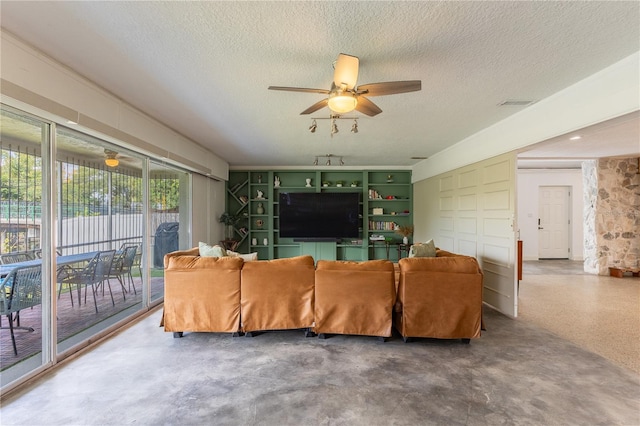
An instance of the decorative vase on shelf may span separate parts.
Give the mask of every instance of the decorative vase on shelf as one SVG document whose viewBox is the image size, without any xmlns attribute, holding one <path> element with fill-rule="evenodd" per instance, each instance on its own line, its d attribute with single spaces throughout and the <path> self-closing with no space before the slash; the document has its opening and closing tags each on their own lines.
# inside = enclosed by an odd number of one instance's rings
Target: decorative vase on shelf
<svg viewBox="0 0 640 426">
<path fill-rule="evenodd" d="M 408 245 L 408 237 L 406 236 L 404 236 L 402 240 L 404 245 Z"/>
<path fill-rule="evenodd" d="M 226 225 L 225 228 L 225 238 L 228 239 L 232 239 L 234 236 L 234 226 L 232 225 Z"/>
<path fill-rule="evenodd" d="M 264 214 L 265 211 L 262 203 L 258 203 L 257 209 L 256 210 L 257 214 Z"/>
</svg>

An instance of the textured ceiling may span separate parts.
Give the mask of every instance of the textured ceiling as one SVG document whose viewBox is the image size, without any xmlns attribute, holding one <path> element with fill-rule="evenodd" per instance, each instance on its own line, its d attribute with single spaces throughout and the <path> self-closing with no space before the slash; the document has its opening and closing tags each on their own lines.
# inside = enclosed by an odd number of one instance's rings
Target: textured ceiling
<svg viewBox="0 0 640 426">
<path fill-rule="evenodd" d="M 342 156 L 348 166 L 402 166 L 417 163 L 410 157 L 427 157 L 524 108 L 497 105 L 506 100 L 540 100 L 640 50 L 640 2 L 171 2 L 0 2 L 2 27 L 155 118 L 219 155 L 233 166 L 309 166 L 314 156 L 330 153 Z M 359 134 L 350 134 L 351 121 L 339 121 L 340 132 L 331 139 L 329 120 L 319 120 L 317 133 L 309 133 L 310 117 L 298 114 L 324 96 L 316 94 L 268 91 L 268 85 L 293 86 L 329 89 L 332 79 L 332 63 L 341 52 L 360 57 L 359 84 L 410 79 L 422 79 L 422 91 L 374 98 L 384 113 L 372 118 L 359 115 Z M 311 116 L 328 117 L 327 108 Z"/>
</svg>

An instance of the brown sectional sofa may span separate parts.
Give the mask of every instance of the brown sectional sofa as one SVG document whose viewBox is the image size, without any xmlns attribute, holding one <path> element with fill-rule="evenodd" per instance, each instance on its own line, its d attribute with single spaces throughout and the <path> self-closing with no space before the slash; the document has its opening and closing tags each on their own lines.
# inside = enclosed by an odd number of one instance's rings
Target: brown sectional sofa
<svg viewBox="0 0 640 426">
<path fill-rule="evenodd" d="M 470 338 L 480 337 L 482 317 L 482 299 L 483 275 L 476 259 L 468 256 L 457 255 L 443 250 L 437 250 L 436 257 L 406 258 L 399 260 L 400 275 L 394 317 L 395 326 L 405 340 L 411 337 L 422 337 L 448 339 L 461 339 L 468 343 Z"/>
<path fill-rule="evenodd" d="M 174 332 L 174 337 L 181 337 L 183 331 L 246 333 L 250 337 L 254 332 L 266 330 L 304 329 L 308 336 L 312 330 L 322 337 L 328 334 L 348 334 L 374 336 L 384 339 L 391 336 L 393 324 L 407 342 L 408 337 L 424 337 L 467 340 L 480 336 L 482 300 L 482 273 L 475 258 L 439 251 L 437 258 L 419 258 L 401 259 L 397 268 L 388 260 L 376 260 L 360 262 L 319 260 L 315 266 L 311 255 L 284 259 L 245 262 L 239 257 L 200 257 L 198 248 L 166 254 L 165 259 L 165 296 L 163 322 L 166 331 Z"/>
</svg>

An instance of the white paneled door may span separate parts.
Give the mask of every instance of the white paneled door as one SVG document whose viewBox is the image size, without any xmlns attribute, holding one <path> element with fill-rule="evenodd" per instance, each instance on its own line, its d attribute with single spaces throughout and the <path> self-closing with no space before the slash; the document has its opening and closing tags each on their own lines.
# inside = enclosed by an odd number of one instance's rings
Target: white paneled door
<svg viewBox="0 0 640 426">
<path fill-rule="evenodd" d="M 541 259 L 564 259 L 569 258 L 570 200 L 570 187 L 566 186 L 539 186 L 539 218 L 538 222 L 539 242 L 539 253 L 538 257 Z"/>
<path fill-rule="evenodd" d="M 419 182 L 414 183 L 414 210 L 419 213 L 414 216 L 417 230 L 413 237 L 417 241 L 426 241 L 431 238 L 442 249 L 461 254 L 475 257 L 479 262 L 483 272 L 483 301 L 497 310 L 511 317 L 517 317 L 516 241 L 514 228 L 515 216 L 515 182 L 516 158 L 514 153 L 509 153 L 466 166 Z"/>
</svg>

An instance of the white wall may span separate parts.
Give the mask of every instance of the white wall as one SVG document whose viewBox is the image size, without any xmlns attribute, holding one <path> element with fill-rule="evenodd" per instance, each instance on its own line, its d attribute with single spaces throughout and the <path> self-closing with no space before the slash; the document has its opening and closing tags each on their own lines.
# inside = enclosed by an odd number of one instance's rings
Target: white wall
<svg viewBox="0 0 640 426">
<path fill-rule="evenodd" d="M 532 105 L 492 126 L 486 128 L 471 136 L 417 164 L 413 168 L 413 178 L 414 182 L 488 158 L 523 148 L 530 145 L 632 112 L 640 109 L 640 52 L 636 52 L 628 57 L 557 93 Z"/>
<path fill-rule="evenodd" d="M 225 183 L 212 180 L 198 175 L 194 175 L 192 193 L 192 199 L 193 217 L 200 220 L 194 220 L 192 227 L 192 247 L 196 246 L 199 241 L 215 244 L 224 238 L 224 231 L 223 226 L 218 220 L 224 211 L 225 207 Z"/>
<path fill-rule="evenodd" d="M 121 141 L 123 145 L 141 152 L 152 154 L 161 159 L 175 162 L 204 174 L 209 174 L 223 180 L 228 179 L 228 164 L 218 156 L 133 107 L 95 84 L 5 31 L 0 30 L 0 44 L 2 55 L 0 66 L 2 102 L 8 103 L 12 100 L 37 108 L 52 115 L 43 118 L 52 119 L 66 125 L 67 119 L 76 122 L 79 131 L 94 131 Z M 14 104 L 18 109 L 22 105 Z"/>
<path fill-rule="evenodd" d="M 572 203 L 570 207 L 571 214 L 570 245 L 571 252 L 570 259 L 575 260 L 584 260 L 583 249 L 584 245 L 583 222 L 583 190 L 582 173 L 581 169 L 549 170 L 517 170 L 517 222 L 520 233 L 520 238 L 523 242 L 523 260 L 538 260 L 538 220 L 539 186 L 571 186 L 571 199 Z"/>
<path fill-rule="evenodd" d="M 2 30 L 0 34 L 0 44 L 2 55 L 0 66 L 0 101 L 46 119 L 68 126 L 67 119 L 78 123 L 76 129 L 167 163 L 177 165 L 194 172 L 191 198 L 193 202 L 190 236 L 193 243 L 184 243 L 191 246 L 200 240 L 214 242 L 222 239 L 223 230 L 217 219 L 225 208 L 224 181 L 228 179 L 228 164 L 218 156 L 150 117 L 63 65 Z"/>
</svg>

